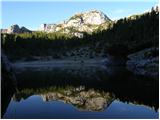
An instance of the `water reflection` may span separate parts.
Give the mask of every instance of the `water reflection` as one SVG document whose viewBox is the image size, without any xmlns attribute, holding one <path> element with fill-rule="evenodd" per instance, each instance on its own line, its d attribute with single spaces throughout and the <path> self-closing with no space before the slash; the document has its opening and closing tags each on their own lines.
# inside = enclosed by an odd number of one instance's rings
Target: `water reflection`
<svg viewBox="0 0 160 120">
<path fill-rule="evenodd" d="M 110 105 L 115 98 L 116 97 L 112 94 L 108 92 L 104 92 L 92 89 L 88 90 L 85 90 L 85 88 L 81 86 L 76 88 L 71 87 L 63 88 L 48 88 L 48 90 L 44 90 L 43 92 L 42 88 L 39 92 L 38 90 L 37 93 L 45 102 L 52 101 L 62 101 L 62 102 L 74 105 L 78 110 L 83 111 L 103 111 L 106 107 Z M 21 101 L 22 97 L 23 94 L 27 94 L 28 91 L 29 93 L 29 89 L 22 92 L 18 93 L 13 96 L 13 100 L 16 101 Z"/>
<path fill-rule="evenodd" d="M 159 107 L 158 104 L 158 80 L 151 78 L 147 78 L 143 76 L 136 76 L 126 70 L 125 68 L 121 67 L 108 68 L 98 67 L 67 67 L 68 68 L 36 69 L 38 70 L 29 69 L 21 71 L 17 70 L 18 90 L 14 94 L 12 98 L 11 105 L 7 108 L 11 110 L 11 106 L 15 101 L 20 103 L 24 100 L 27 101 L 30 96 L 39 95 L 37 96 L 41 97 L 43 102 L 57 102 L 61 102 L 72 105 L 79 111 L 84 111 L 88 112 L 93 111 L 101 112 L 106 111 L 108 112 L 104 114 L 109 114 L 107 109 L 112 109 L 111 106 L 114 106 L 115 102 L 118 101 L 124 102 L 124 104 L 129 103 L 136 105 L 143 105 L 149 107 L 153 111 L 157 112 Z M 5 113 L 5 118 L 9 117 L 9 110 Z M 79 113 L 75 118 L 83 118 Z M 50 112 L 48 113 L 44 113 L 44 116 L 50 116 Z M 103 116 L 97 115 L 101 118 L 106 118 L 107 116 Z M 93 118 L 86 115 L 84 118 L 88 118 Z M 114 118 L 116 116 L 110 116 L 110 118 Z M 156 118 L 151 115 L 150 117 Z M 63 117 L 64 113 L 61 113 Z M 122 117 L 125 118 L 126 115 Z M 158 112 L 156 115 L 158 116 Z M 60 106 L 63 107 L 65 106 Z M 39 108 L 42 109 L 44 108 Z M 59 108 L 54 108 L 57 109 Z"/>
</svg>

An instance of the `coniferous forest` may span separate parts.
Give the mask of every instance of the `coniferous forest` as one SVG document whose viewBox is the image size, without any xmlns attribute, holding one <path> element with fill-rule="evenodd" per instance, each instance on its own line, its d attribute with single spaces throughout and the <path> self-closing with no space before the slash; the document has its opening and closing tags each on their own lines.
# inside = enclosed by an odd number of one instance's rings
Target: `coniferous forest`
<svg viewBox="0 0 160 120">
<path fill-rule="evenodd" d="M 89 34 L 85 33 L 83 38 L 79 38 L 72 35 L 67 34 L 58 32 L 53 33 L 37 32 L 28 33 L 14 34 L 3 34 L 1 35 L 2 39 L 2 47 L 11 60 L 14 60 L 19 59 L 25 57 L 31 58 L 33 56 L 53 56 L 53 58 L 62 58 L 59 56 L 67 56 L 65 51 L 69 51 L 75 48 L 80 47 L 86 46 L 90 47 L 92 51 L 96 51 L 97 52 L 103 50 L 104 50 L 104 56 L 108 53 L 114 56 L 119 55 L 126 55 L 142 50 L 146 48 L 154 47 L 158 47 L 159 41 L 159 11 L 157 10 L 152 9 L 152 10 L 153 11 L 138 15 L 134 15 L 126 18 L 120 19 L 111 23 L 110 24 L 106 30 L 104 30 L 100 28 L 95 32 L 91 34 Z"/>
<path fill-rule="evenodd" d="M 57 24 L 53 23 L 51 24 L 43 23 L 39 28 L 34 31 L 24 27 L 20 27 L 16 24 L 6 29 L 1 29 L 1 45 L 2 49 L 1 54 L 1 74 L 1 91 L 2 105 L 1 117 L 9 119 L 23 118 L 54 119 L 84 119 L 92 118 L 103 119 L 127 119 L 132 118 L 145 119 L 157 119 L 159 116 L 159 45 L 159 10 L 158 6 L 153 8 L 147 12 L 126 17 L 113 21 L 100 10 L 104 7 L 100 2 L 99 10 L 92 10 L 81 13 L 77 13 L 69 19 Z M 51 11 L 61 11 L 63 2 L 51 4 L 50 2 L 36 2 L 36 5 L 31 2 L 23 2 L 26 4 L 17 4 L 20 2 L 11 3 L 7 2 L 4 4 L 11 6 L 16 9 L 24 7 L 27 11 L 31 9 L 25 6 L 34 6 L 33 15 L 30 11 L 28 17 L 38 16 L 37 9 L 42 9 L 39 5 L 43 6 L 47 12 L 45 14 L 49 17 L 54 16 L 53 21 L 57 16 Z M 35 18 L 27 21 L 21 19 L 24 24 L 30 23 L 32 28 L 44 20 L 49 22 L 42 12 L 39 19 Z M 108 10 L 120 10 L 124 6 L 133 5 L 129 2 L 119 3 L 115 6 L 115 2 L 111 5 L 110 3 L 105 6 L 110 5 Z M 132 13 L 137 12 L 133 6 L 134 10 L 128 8 L 124 10 L 123 15 L 126 16 L 125 12 Z M 18 15 L 13 9 L 14 16 L 23 18 L 23 13 L 18 11 Z M 140 5 L 139 11 L 147 8 L 148 2 L 144 7 Z M 93 8 L 94 4 L 88 4 L 88 8 Z M 64 8 L 72 11 L 74 8 Z M 66 11 L 62 14 L 72 14 Z M 118 17 L 119 13 L 111 17 Z M 11 23 L 15 18 L 11 18 Z M 139 4 L 137 1 L 134 5 Z M 80 3 L 77 5 L 85 5 Z M 16 22 L 20 24 L 18 19 Z M 115 11 L 110 13 L 116 13 Z"/>
</svg>

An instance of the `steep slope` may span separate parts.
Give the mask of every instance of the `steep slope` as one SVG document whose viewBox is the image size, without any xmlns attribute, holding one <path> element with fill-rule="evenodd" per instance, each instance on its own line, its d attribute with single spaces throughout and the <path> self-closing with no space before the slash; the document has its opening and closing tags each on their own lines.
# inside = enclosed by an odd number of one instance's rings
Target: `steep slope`
<svg viewBox="0 0 160 120">
<path fill-rule="evenodd" d="M 76 36 L 80 37 L 80 35 L 84 36 L 81 34 L 79 34 L 84 32 L 91 33 L 98 29 L 99 25 L 100 25 L 107 22 L 111 22 L 111 21 L 103 12 L 96 10 L 90 10 L 92 11 L 88 11 L 83 13 L 78 13 L 73 16 L 68 20 L 63 22 L 64 23 L 56 24 L 42 24 L 40 29 L 41 31 L 50 32 L 57 32 L 70 33 L 75 35 Z"/>
</svg>

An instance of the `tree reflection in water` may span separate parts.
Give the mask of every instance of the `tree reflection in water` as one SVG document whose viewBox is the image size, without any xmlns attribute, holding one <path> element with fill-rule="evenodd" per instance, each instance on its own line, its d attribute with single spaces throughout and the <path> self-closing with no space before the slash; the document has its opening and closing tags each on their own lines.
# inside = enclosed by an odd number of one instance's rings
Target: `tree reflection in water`
<svg viewBox="0 0 160 120">
<path fill-rule="evenodd" d="M 18 91 L 14 93 L 13 98 L 14 101 L 20 101 L 22 98 L 25 99 L 32 95 L 40 95 L 43 99 L 43 101 L 51 101 L 55 100 L 58 101 L 62 101 L 65 103 L 69 103 L 75 106 L 78 110 L 85 111 L 102 111 L 106 109 L 114 100 L 119 100 L 123 102 L 133 103 L 139 105 L 145 105 L 157 111 L 159 107 L 158 104 L 158 78 L 150 78 L 143 76 L 139 76 L 135 75 L 128 71 L 123 67 L 113 67 L 109 68 L 95 67 L 73 67 L 69 68 L 40 69 L 34 70 L 29 68 L 24 70 L 17 70 L 16 76 L 18 81 L 17 80 L 18 86 L 17 84 Z"/>
</svg>

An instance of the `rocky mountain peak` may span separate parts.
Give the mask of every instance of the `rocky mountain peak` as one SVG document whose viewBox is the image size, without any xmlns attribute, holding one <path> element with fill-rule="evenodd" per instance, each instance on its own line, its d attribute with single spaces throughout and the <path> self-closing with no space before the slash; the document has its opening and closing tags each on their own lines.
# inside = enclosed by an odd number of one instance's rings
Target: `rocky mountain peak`
<svg viewBox="0 0 160 120">
<path fill-rule="evenodd" d="M 20 29 L 18 25 L 16 24 L 11 26 L 8 28 L 8 33 L 19 33 L 20 31 Z"/>
<path fill-rule="evenodd" d="M 91 33 L 97 29 L 99 25 L 103 24 L 104 23 L 112 21 L 101 11 L 97 10 L 91 10 L 89 11 L 78 13 L 77 13 L 64 22 L 59 24 L 42 24 L 40 28 L 41 31 L 50 32 L 58 32 L 69 33 L 79 37 L 80 36 L 82 37 L 81 33 L 85 32 L 90 33 Z"/>
<path fill-rule="evenodd" d="M 107 21 L 110 21 L 110 19 L 102 12 L 98 10 L 93 10 L 85 12 L 81 13 L 78 13 L 71 17 L 68 22 L 72 21 L 73 20 L 77 20 L 82 23 L 86 24 L 95 25 L 99 25 Z"/>
<path fill-rule="evenodd" d="M 22 27 L 20 28 L 17 24 L 13 24 L 15 25 L 11 25 L 8 29 L 1 29 L 1 32 L 4 33 L 10 33 L 8 34 L 13 33 L 19 33 L 32 32 L 30 30 L 24 27 Z"/>
<path fill-rule="evenodd" d="M 84 20 L 85 20 L 87 24 L 92 24 L 99 25 L 107 21 L 111 21 L 110 20 L 102 11 L 94 10 L 93 10 L 86 12 L 84 15 Z"/>
</svg>

